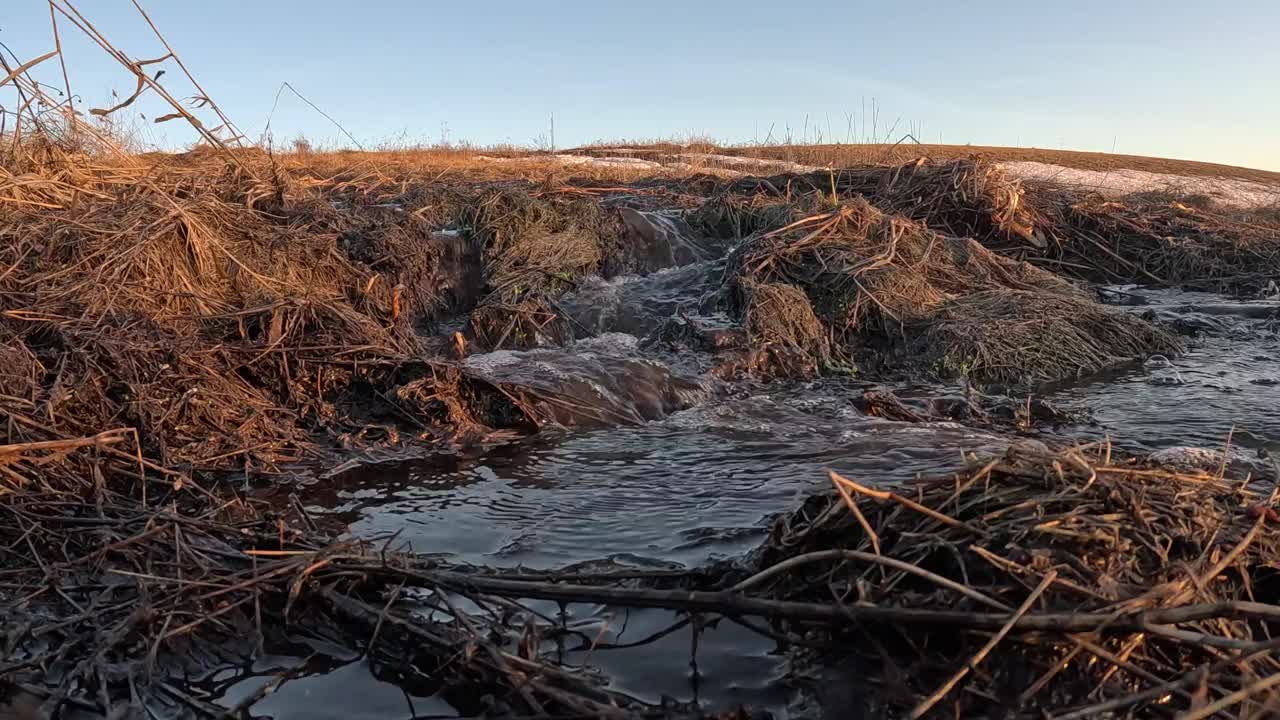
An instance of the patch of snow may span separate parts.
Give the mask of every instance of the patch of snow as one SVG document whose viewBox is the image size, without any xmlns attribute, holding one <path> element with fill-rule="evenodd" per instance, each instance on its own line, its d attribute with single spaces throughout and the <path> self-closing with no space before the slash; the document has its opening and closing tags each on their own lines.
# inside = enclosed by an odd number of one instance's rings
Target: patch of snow
<svg viewBox="0 0 1280 720">
<path fill-rule="evenodd" d="M 550 157 L 563 164 L 614 167 L 657 168 L 662 167 L 662 163 L 637 158 L 625 157 L 595 157 L 565 154 L 557 154 Z"/>
<path fill-rule="evenodd" d="M 1192 176 L 1124 169 L 1105 171 L 1075 169 L 1052 164 L 1027 161 L 1002 162 L 1003 167 L 1012 175 L 1023 180 L 1043 181 L 1066 186 L 1093 190 L 1109 196 L 1120 196 L 1147 191 L 1170 192 L 1183 195 L 1205 195 L 1222 205 L 1240 208 L 1264 207 L 1280 203 L 1280 185 L 1232 178 Z"/>
<path fill-rule="evenodd" d="M 1009 174 L 1024 181 L 1037 181 L 1096 191 L 1108 196 L 1117 197 L 1139 192 L 1168 192 L 1180 195 L 1206 195 L 1223 206 L 1247 209 L 1280 204 L 1280 183 L 1269 183 L 1224 177 L 1193 176 L 1125 169 L 1104 171 L 1079 169 L 1032 161 L 1012 161 L 1001 163 Z M 673 162 L 666 163 L 634 157 L 618 156 L 597 157 L 564 153 L 510 158 L 499 158 L 480 155 L 476 159 L 499 163 L 557 162 L 564 165 L 645 170 L 666 169 L 687 172 L 702 172 L 728 178 L 765 173 L 805 173 L 819 171 L 825 168 L 786 161 L 706 153 L 684 152 Z M 616 149 L 618 155 L 628 155 L 636 151 L 628 149 Z"/>
<path fill-rule="evenodd" d="M 678 157 L 697 163 L 705 163 L 709 162 L 727 166 L 743 167 L 776 172 L 806 173 L 824 169 L 820 167 L 800 164 L 787 161 L 715 154 L 697 153 L 682 153 Z"/>
<path fill-rule="evenodd" d="M 474 156 L 476 160 L 499 163 L 535 163 L 551 161 L 565 165 L 584 166 L 619 167 L 628 167 L 642 169 L 654 169 L 663 167 L 662 163 L 635 158 L 611 157 L 595 157 L 565 154 L 557 154 L 548 156 L 537 155 L 508 158 L 501 158 L 483 155 Z"/>
</svg>

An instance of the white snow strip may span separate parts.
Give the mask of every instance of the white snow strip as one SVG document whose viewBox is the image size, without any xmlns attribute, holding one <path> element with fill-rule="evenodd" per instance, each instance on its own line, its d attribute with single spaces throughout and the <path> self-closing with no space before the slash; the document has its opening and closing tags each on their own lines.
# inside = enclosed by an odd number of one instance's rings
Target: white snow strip
<svg viewBox="0 0 1280 720">
<path fill-rule="evenodd" d="M 1155 191 L 1176 193 L 1182 195 L 1206 195 L 1222 205 L 1241 208 L 1264 207 L 1280 203 L 1280 184 L 1271 184 L 1234 178 L 1190 176 L 1125 169 L 1105 171 L 1075 169 L 1052 164 L 1024 161 L 1001 163 L 1009 173 L 1024 180 L 1045 181 L 1067 186 L 1089 189 L 1111 196 L 1120 196 L 1140 192 Z"/>
<path fill-rule="evenodd" d="M 1248 209 L 1280 205 L 1280 183 L 1270 183 L 1223 177 L 1193 176 L 1125 169 L 1105 171 L 1076 169 L 1053 164 L 1027 161 L 1002 162 L 1008 174 L 1025 181 L 1038 181 L 1091 190 L 1113 197 L 1148 191 L 1168 192 L 1180 195 L 1205 195 L 1224 206 Z M 662 168 L 687 172 L 704 172 L 725 177 L 734 177 L 751 174 L 794 172 L 803 173 L 818 171 L 824 168 L 784 161 L 715 154 L 685 152 L 679 154 L 676 162 L 664 163 L 632 157 L 598 157 L 560 153 L 560 154 L 511 158 L 479 156 L 475 159 L 504 163 L 539 162 L 553 161 L 564 165 L 657 170 Z"/>
<path fill-rule="evenodd" d="M 711 163 L 725 166 L 764 169 L 779 173 L 783 172 L 804 173 L 817 171 L 823 168 L 795 163 L 787 161 L 715 154 L 697 153 L 683 153 L 678 156 L 689 161 L 694 164 L 700 163 L 704 164 Z"/>
</svg>

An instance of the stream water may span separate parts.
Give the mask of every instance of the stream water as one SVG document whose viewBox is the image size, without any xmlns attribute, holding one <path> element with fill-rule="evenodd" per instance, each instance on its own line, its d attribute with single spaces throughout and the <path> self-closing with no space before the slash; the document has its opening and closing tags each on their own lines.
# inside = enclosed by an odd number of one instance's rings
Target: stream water
<svg viewBox="0 0 1280 720">
<path fill-rule="evenodd" d="M 360 468 L 306 487 L 304 499 L 312 513 L 345 523 L 353 537 L 388 538 L 414 550 L 487 566 L 558 568 L 568 566 L 695 567 L 716 559 L 738 557 L 762 540 L 769 516 L 794 506 L 802 496 L 825 487 L 828 467 L 872 485 L 952 470 L 966 453 L 999 453 L 1011 438 L 953 423 L 899 423 L 862 415 L 851 403 L 868 385 L 843 379 L 729 385 L 708 374 L 709 356 L 645 341 L 677 313 L 709 327 L 724 324 L 703 299 L 716 286 L 720 260 L 706 258 L 705 242 L 677 248 L 681 235 L 665 215 L 656 236 L 671 246 L 665 256 L 686 264 L 649 274 L 588 282 L 562 302 L 582 337 L 570 347 L 472 356 L 467 367 L 481 376 L 565 389 L 607 411 L 569 429 L 544 432 L 473 457 L 460 456 Z M 1106 294 L 1131 312 L 1147 313 L 1186 332 L 1189 352 L 1043 390 L 1044 399 L 1087 412 L 1092 421 L 1058 429 L 1062 436 L 1090 440 L 1110 436 L 1129 451 L 1186 454 L 1182 447 L 1221 448 L 1231 436 L 1233 458 L 1265 478 L 1270 466 L 1266 454 L 1280 451 L 1280 303 L 1245 303 L 1199 294 L 1124 288 Z M 580 605 L 567 607 L 567 625 L 600 640 L 593 650 L 566 648 L 565 664 L 589 666 L 610 676 L 612 686 L 645 701 L 696 701 L 723 710 L 741 702 L 773 711 L 778 718 L 796 715 L 773 643 L 727 622 L 701 636 L 695 670 L 690 664 L 691 628 L 660 634 L 677 620 L 668 613 Z M 254 715 L 281 718 L 398 718 L 455 716 L 451 705 L 428 693 L 420 696 L 376 675 L 366 663 L 331 649 L 328 659 L 253 707 Z M 272 678 L 289 659 L 267 656 L 246 667 L 220 670 L 203 681 L 229 706 Z M 887 388 L 910 394 L 956 392 L 956 388 Z"/>
</svg>

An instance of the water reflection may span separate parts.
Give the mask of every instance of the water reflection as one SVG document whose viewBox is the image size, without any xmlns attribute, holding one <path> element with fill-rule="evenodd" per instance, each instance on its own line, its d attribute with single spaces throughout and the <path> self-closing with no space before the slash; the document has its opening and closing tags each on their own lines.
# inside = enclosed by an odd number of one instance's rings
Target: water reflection
<svg viewBox="0 0 1280 720">
<path fill-rule="evenodd" d="M 400 676 L 387 677 L 365 657 L 339 658 L 321 654 L 304 657 L 267 655 L 241 667 L 224 668 L 198 685 L 214 696 L 223 707 L 241 710 L 232 717 L 280 720 L 316 720 L 325 718 L 359 720 L 450 718 L 460 717 L 458 711 L 437 694 L 417 695 L 411 685 L 406 685 Z"/>
</svg>

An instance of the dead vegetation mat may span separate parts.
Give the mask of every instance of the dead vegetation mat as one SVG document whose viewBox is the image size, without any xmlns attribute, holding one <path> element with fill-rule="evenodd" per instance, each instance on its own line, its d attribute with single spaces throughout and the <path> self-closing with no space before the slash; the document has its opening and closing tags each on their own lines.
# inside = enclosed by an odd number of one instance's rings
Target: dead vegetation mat
<svg viewBox="0 0 1280 720">
<path fill-rule="evenodd" d="M 822 703 L 842 703 L 846 717 L 1145 717 L 1171 715 L 1186 718 L 1269 716 L 1280 704 L 1280 604 L 1280 529 L 1274 509 L 1275 493 L 1217 475 L 1179 473 L 1115 459 L 1106 445 L 1078 448 L 1057 454 L 1032 441 L 1015 445 L 1006 456 L 943 479 L 875 490 L 832 472 L 833 493 L 810 500 L 800 511 L 781 517 L 755 560 L 759 572 L 734 587 L 783 601 L 840 607 L 848 613 L 847 624 L 826 647 L 796 647 L 796 662 L 834 668 L 810 689 Z"/>
<path fill-rule="evenodd" d="M 1071 283 L 1037 267 L 995 253 L 973 239 L 943 235 L 905 217 L 883 213 L 861 197 L 745 239 L 732 256 L 727 288 L 730 302 L 750 319 L 748 330 L 761 343 L 779 343 L 812 351 L 825 361 L 828 338 L 832 347 L 878 369 L 910 368 L 945 376 L 963 375 L 982 382 L 1028 384 L 1086 375 L 1122 360 L 1177 350 L 1177 338 L 1137 317 L 1103 307 Z M 754 298 L 761 286 L 773 289 L 767 307 Z M 816 316 L 826 328 L 823 334 L 809 319 Z"/>
<path fill-rule="evenodd" d="M 1071 196 L 1060 204 L 1062 223 L 1072 230 L 1059 250 L 1060 267 L 1096 281 L 1182 286 L 1206 291 L 1249 296 L 1275 293 L 1275 279 L 1280 273 L 1280 212 L 1275 207 L 1243 210 L 1220 206 L 1207 198 L 1183 197 L 1157 193 L 1134 196 L 1119 202 L 1094 195 Z"/>
<path fill-rule="evenodd" d="M 1007 455 L 937 480 L 874 489 L 832 473 L 833 491 L 776 520 L 768 539 L 745 564 L 701 571 L 530 572 L 456 566 L 377 545 L 330 542 L 297 504 L 267 506 L 139 459 L 131 432 L 115 431 L 82 438 L 58 438 L 0 447 L 3 463 L 0 592 L 10 612 L 3 675 L 46 706 L 121 714 L 147 701 L 221 718 L 226 710 L 177 679 L 192 662 L 270 641 L 281 627 L 344 640 L 365 654 L 375 670 L 422 677 L 463 713 L 503 712 L 513 717 L 705 717 L 699 708 L 650 707 L 611 691 L 592 676 L 562 668 L 541 641 L 564 630 L 521 603 L 524 599 L 670 609 L 681 614 L 675 625 L 705 627 L 719 617 L 776 641 L 793 662 L 793 682 L 828 711 L 848 717 L 1146 717 L 1155 712 L 1191 718 L 1264 716 L 1280 702 L 1280 578 L 1275 558 L 1280 549 L 1275 490 L 1260 491 L 1246 479 L 1182 473 L 1115 458 L 1105 444 L 1052 453 L 1035 441 L 1016 444 Z M 805 680 L 819 666 L 824 679 Z"/>
<path fill-rule="evenodd" d="M 8 148 L 0 181 L 0 343 L 6 363 L 0 374 L 0 404 L 6 412 L 69 435 L 86 436 L 106 427 L 133 427 L 139 434 L 145 455 L 168 466 L 267 472 L 283 463 L 321 458 L 334 438 L 393 439 L 405 434 L 436 440 L 457 430 L 460 420 L 501 423 L 523 415 L 518 400 L 461 410 L 456 398 L 408 407 L 397 398 L 403 386 L 428 381 L 439 394 L 464 386 L 468 397 L 503 398 L 501 391 L 475 378 L 436 384 L 439 377 L 460 375 L 446 367 L 470 348 L 527 347 L 564 342 L 573 335 L 553 299 L 618 256 L 618 216 L 577 193 L 491 183 L 467 191 L 411 190 L 380 177 L 348 173 L 322 179 L 291 174 L 266 153 L 242 153 L 232 162 L 218 154 L 121 161 L 62 147 L 38 138 Z M 439 319 L 469 313 L 468 337 L 458 343 L 430 344 Z M 470 228 L 440 233 L 440 225 Z"/>
<path fill-rule="evenodd" d="M 743 237 L 759 230 L 778 226 L 769 222 L 781 209 L 779 201 L 796 201 L 817 194 L 837 201 L 863 196 L 883 211 L 916 220 L 944 234 L 976 239 L 989 249 L 1037 264 L 1062 275 L 1092 281 L 1184 286 L 1246 296 L 1267 290 L 1280 271 L 1280 224 L 1275 207 L 1239 211 L 1203 197 L 1181 197 L 1165 193 L 1148 193 L 1110 200 L 1091 190 L 1045 183 L 1025 183 L 1009 175 L 999 164 L 977 155 L 948 161 L 917 160 L 900 165 L 841 169 L 761 178 L 744 178 L 719 185 L 711 203 L 698 215 L 706 228 Z"/>
<path fill-rule="evenodd" d="M 580 280 L 590 275 L 610 275 L 625 269 L 622 222 L 617 213 L 604 209 L 596 199 L 571 192 L 533 191 L 526 189 L 499 189 L 483 194 L 469 205 L 461 218 L 482 250 L 482 297 L 469 318 L 468 329 L 482 350 L 521 349 L 563 344 L 574 336 L 566 316 L 555 307 L 554 298 L 577 287 Z"/>
<path fill-rule="evenodd" d="M 924 158 L 901 165 L 846 168 L 803 174 L 790 174 L 764 178 L 743 178 L 726 185 L 722 191 L 729 196 L 797 197 L 818 193 L 835 200 L 864 197 L 885 212 L 920 221 L 934 229 L 953 236 L 977 238 L 994 247 L 1046 247 L 1049 221 L 1042 208 L 1026 197 L 1027 191 L 1017 179 L 1009 177 L 1000 166 L 975 156 L 971 158 L 944 162 L 931 162 Z"/>
<path fill-rule="evenodd" d="M 467 568 L 453 568 L 444 576 L 431 560 L 398 554 L 386 546 L 334 542 L 317 530 L 299 503 L 269 505 L 143 460 L 129 430 L 68 439 L 43 431 L 40 440 L 0 446 L 0 602 L 5 608 L 4 652 L 0 656 L 0 693 L 21 692 L 49 718 L 83 710 L 98 717 L 167 716 L 223 718 L 242 714 L 269 690 L 305 670 L 305 661 L 230 708 L 184 680 L 230 662 L 238 664 L 272 649 L 272 643 L 309 637 L 331 648 L 336 641 L 363 655 L 375 674 L 430 688 L 465 716 L 564 718 L 597 717 L 628 719 L 705 717 L 697 708 L 646 706 L 607 688 L 597 677 L 566 669 L 539 650 L 538 633 L 556 631 L 556 624 L 506 596 L 468 588 Z M 461 597 L 476 603 L 476 610 L 459 610 Z M 402 590 L 427 587 L 427 595 L 416 597 Z"/>
</svg>

